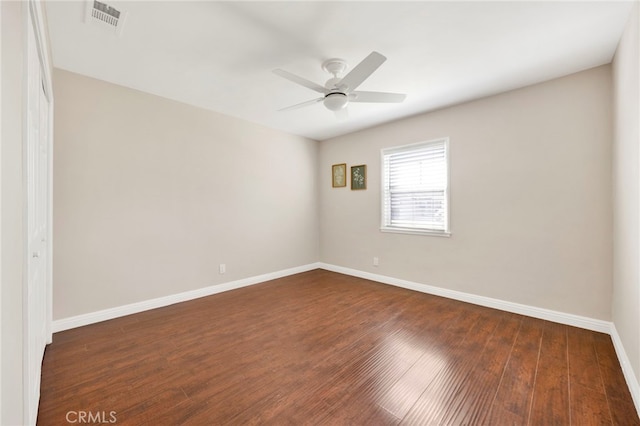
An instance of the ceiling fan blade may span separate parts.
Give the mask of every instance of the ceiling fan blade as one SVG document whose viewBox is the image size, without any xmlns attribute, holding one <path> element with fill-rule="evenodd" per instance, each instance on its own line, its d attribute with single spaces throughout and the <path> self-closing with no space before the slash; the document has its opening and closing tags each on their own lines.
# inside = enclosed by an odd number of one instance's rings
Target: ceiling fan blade
<svg viewBox="0 0 640 426">
<path fill-rule="evenodd" d="M 303 86 L 320 93 L 325 94 L 327 93 L 327 89 L 322 86 L 308 80 L 302 77 L 296 75 L 284 70 L 280 69 L 276 69 L 272 71 L 277 75 L 278 75 L 288 80 Z"/>
<path fill-rule="evenodd" d="M 324 100 L 324 96 L 319 98 L 307 101 L 287 107 L 284 108 L 277 111 L 285 111 L 292 110 L 300 108 L 320 102 Z"/>
<path fill-rule="evenodd" d="M 334 113 L 336 117 L 339 121 L 343 121 L 347 120 L 349 116 L 347 108 L 346 107 L 344 108 L 334 111 Z"/>
<path fill-rule="evenodd" d="M 381 65 L 386 61 L 386 57 L 375 51 L 370 54 L 349 72 L 337 85 L 348 93 L 353 91 L 363 82 Z"/>
<path fill-rule="evenodd" d="M 381 92 L 356 91 L 349 94 L 349 102 L 364 102 L 387 103 L 400 103 L 404 101 L 407 95 L 405 94 Z"/>
</svg>

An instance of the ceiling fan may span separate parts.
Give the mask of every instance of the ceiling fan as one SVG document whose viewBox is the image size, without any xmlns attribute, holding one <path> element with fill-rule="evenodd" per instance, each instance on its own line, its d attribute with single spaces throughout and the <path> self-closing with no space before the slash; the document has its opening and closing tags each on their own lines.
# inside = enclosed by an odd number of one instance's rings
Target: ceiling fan
<svg viewBox="0 0 640 426">
<path fill-rule="evenodd" d="M 343 77 L 337 77 L 347 69 L 347 64 L 343 59 L 335 58 L 325 60 L 322 64 L 322 69 L 334 75 L 323 86 L 281 69 L 275 69 L 274 73 L 286 79 L 322 94 L 321 97 L 290 106 L 279 110 L 284 111 L 295 109 L 322 102 L 327 109 L 335 112 L 338 117 L 342 118 L 346 113 L 346 107 L 349 102 L 390 103 L 401 103 L 406 98 L 405 94 L 383 92 L 355 91 L 372 73 L 386 61 L 386 57 L 374 51 Z"/>
</svg>

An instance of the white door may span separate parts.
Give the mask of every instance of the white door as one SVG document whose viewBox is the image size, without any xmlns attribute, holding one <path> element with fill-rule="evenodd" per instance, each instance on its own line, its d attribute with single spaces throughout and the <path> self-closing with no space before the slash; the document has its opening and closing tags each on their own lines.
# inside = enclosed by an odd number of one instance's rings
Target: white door
<svg viewBox="0 0 640 426">
<path fill-rule="evenodd" d="M 50 103 L 44 90 L 42 68 L 38 52 L 38 47 L 33 25 L 28 25 L 27 54 L 27 70 L 28 74 L 27 91 L 26 162 L 27 198 L 27 264 L 25 294 L 25 360 L 27 364 L 24 369 L 25 381 L 25 423 L 30 425 L 36 422 L 40 390 L 41 365 L 47 340 L 48 262 L 49 253 L 47 240 L 49 223 L 49 196 L 49 131 Z"/>
</svg>

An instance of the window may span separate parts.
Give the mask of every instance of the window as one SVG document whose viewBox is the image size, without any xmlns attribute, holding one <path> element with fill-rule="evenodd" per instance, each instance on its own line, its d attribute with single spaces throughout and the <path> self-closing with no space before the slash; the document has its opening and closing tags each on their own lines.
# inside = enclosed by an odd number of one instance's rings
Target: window
<svg viewBox="0 0 640 426">
<path fill-rule="evenodd" d="M 448 152 L 448 137 L 437 140 L 382 150 L 382 231 L 427 234 L 449 236 Z"/>
</svg>

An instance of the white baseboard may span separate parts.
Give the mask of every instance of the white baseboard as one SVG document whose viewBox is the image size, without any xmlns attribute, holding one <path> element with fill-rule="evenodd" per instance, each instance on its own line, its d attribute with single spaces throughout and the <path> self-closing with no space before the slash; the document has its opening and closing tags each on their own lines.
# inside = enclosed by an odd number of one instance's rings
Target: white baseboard
<svg viewBox="0 0 640 426">
<path fill-rule="evenodd" d="M 121 306 L 53 321 L 52 326 L 53 333 L 115 318 L 219 293 L 319 268 L 395 286 L 497 309 L 605 333 L 611 334 L 612 323 L 605 321 L 580 316 L 501 300 L 414 282 L 325 263 L 319 262 L 216 285 Z"/>
<path fill-rule="evenodd" d="M 166 306 L 248 286 L 287 276 L 320 268 L 320 262 L 310 264 L 238 280 L 189 291 L 153 299 L 89 313 L 53 321 L 52 326 L 53 333 L 103 321 L 141 312 Z"/>
<path fill-rule="evenodd" d="M 612 322 L 611 326 L 610 333 L 618 359 L 620 364 L 626 381 L 639 417 L 640 417 L 640 383 L 635 374 L 616 328 Z"/>
<path fill-rule="evenodd" d="M 604 333 L 610 333 L 611 322 L 551 310 L 472 294 L 414 282 L 329 264 L 321 263 L 320 267 L 327 270 L 396 286 L 421 292 L 488 307 L 550 321 Z"/>
<path fill-rule="evenodd" d="M 53 321 L 52 328 L 53 332 L 57 332 L 166 306 L 252 285 L 287 276 L 316 269 L 322 269 L 421 292 L 537 318 L 608 334 L 610 335 L 636 408 L 640 416 L 640 385 L 635 375 L 614 324 L 606 321 L 491 298 L 433 286 L 372 273 L 325 263 L 318 262 L 310 264 L 234 281 L 185 292 L 90 313 Z"/>
</svg>

